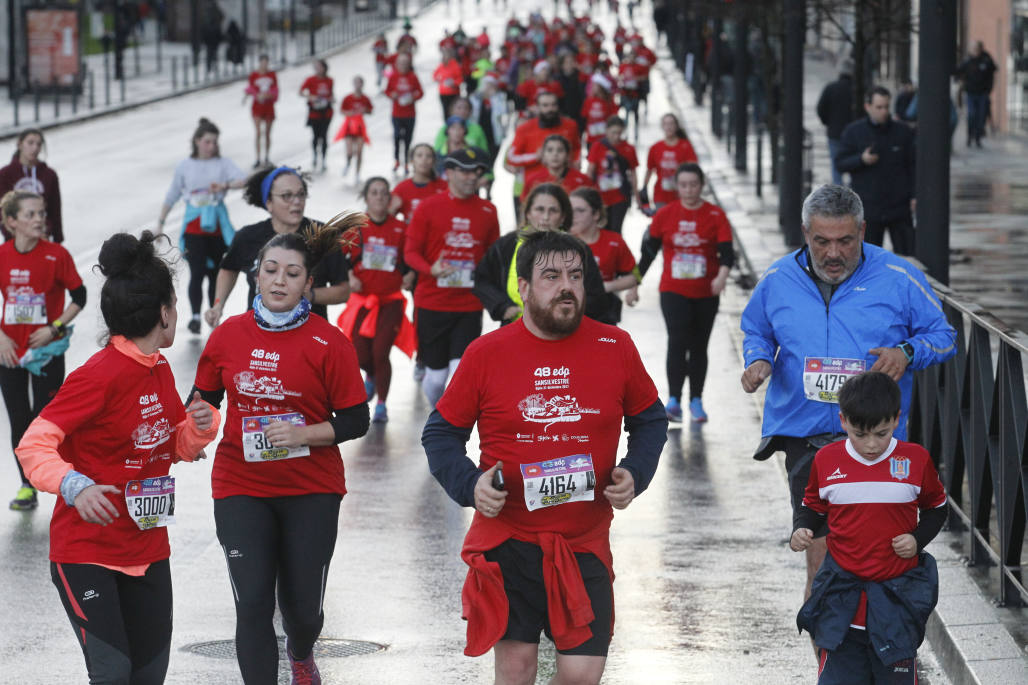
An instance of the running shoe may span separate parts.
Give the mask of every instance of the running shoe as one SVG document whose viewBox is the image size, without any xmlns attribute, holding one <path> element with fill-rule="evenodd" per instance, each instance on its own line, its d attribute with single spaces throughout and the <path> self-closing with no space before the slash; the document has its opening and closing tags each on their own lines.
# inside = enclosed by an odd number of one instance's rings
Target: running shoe
<svg viewBox="0 0 1028 685">
<path fill-rule="evenodd" d="M 373 416 L 372 421 L 376 423 L 385 423 L 388 421 L 388 417 L 385 402 L 378 402 L 376 405 Z"/>
<path fill-rule="evenodd" d="M 375 384 L 374 377 L 367 375 L 364 382 L 364 386 L 366 393 L 367 399 L 370 401 L 374 397 L 375 393 Z"/>
<path fill-rule="evenodd" d="M 187 326 L 188 330 L 194 334 L 199 334 L 201 331 L 201 323 L 199 318 L 192 318 L 189 322 Z"/>
<path fill-rule="evenodd" d="M 693 422 L 700 423 L 707 422 L 708 416 L 704 410 L 701 397 L 691 398 L 689 407 Z"/>
<path fill-rule="evenodd" d="M 425 366 L 420 363 L 416 363 L 414 368 L 413 377 L 416 383 L 421 383 L 425 375 Z"/>
<path fill-rule="evenodd" d="M 670 397 L 666 405 L 665 404 L 666 415 L 669 421 L 674 422 L 681 422 L 683 418 L 683 412 L 678 399 L 674 397 Z"/>
<path fill-rule="evenodd" d="M 286 648 L 286 652 L 290 663 L 291 671 L 291 685 L 320 685 L 322 683 L 318 669 L 314 661 L 313 652 L 304 660 L 295 660 L 291 653 L 287 641 Z"/>
<path fill-rule="evenodd" d="M 394 173 L 398 171 L 400 167 L 400 162 L 399 160 L 395 160 L 393 169 Z"/>
<path fill-rule="evenodd" d="M 20 511 L 25 511 L 35 509 L 38 505 L 37 492 L 33 487 L 27 486 L 22 486 L 18 491 L 14 499 L 12 499 L 9 506 L 11 510 Z"/>
</svg>

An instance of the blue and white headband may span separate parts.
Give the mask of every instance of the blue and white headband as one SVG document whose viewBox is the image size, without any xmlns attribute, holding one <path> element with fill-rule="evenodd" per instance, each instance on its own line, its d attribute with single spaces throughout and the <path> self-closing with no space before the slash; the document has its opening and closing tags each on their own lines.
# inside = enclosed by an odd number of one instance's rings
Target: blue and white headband
<svg viewBox="0 0 1028 685">
<path fill-rule="evenodd" d="M 271 171 L 263 180 L 261 184 L 261 189 L 262 201 L 265 207 L 267 207 L 267 203 L 270 193 L 271 187 L 276 177 L 283 173 L 288 173 L 300 177 L 300 174 L 293 168 L 286 166 L 280 166 Z"/>
</svg>

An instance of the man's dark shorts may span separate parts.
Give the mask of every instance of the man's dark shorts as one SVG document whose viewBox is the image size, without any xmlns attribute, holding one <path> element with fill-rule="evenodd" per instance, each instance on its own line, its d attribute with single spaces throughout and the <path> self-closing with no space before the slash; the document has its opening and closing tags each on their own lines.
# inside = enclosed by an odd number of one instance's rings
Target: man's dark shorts
<svg viewBox="0 0 1028 685">
<path fill-rule="evenodd" d="M 792 507 L 794 512 L 801 506 L 809 479 L 813 460 L 818 450 L 836 440 L 846 438 L 845 433 L 836 435 L 818 435 L 805 438 L 789 437 L 782 437 L 780 444 L 786 455 L 785 464 L 788 478 Z M 815 537 L 825 537 L 829 528 L 825 525 L 815 532 Z"/>
<path fill-rule="evenodd" d="M 450 360 L 461 358 L 468 345 L 482 334 L 482 315 L 481 310 L 473 312 L 456 312 L 431 310 L 420 308 L 416 310 L 415 322 L 418 345 L 418 355 L 422 364 L 430 369 L 447 369 Z"/>
<path fill-rule="evenodd" d="M 542 572 L 542 549 L 537 545 L 513 539 L 509 539 L 497 547 L 485 553 L 485 558 L 500 565 L 509 604 L 509 616 L 507 630 L 502 639 L 539 644 L 541 629 L 553 640 L 547 613 L 547 598 Z M 611 634 L 611 625 L 613 613 L 613 598 L 612 585 L 608 571 L 600 559 L 589 553 L 575 553 L 594 614 L 594 620 L 589 626 L 594 636 L 577 647 L 557 652 L 567 655 L 607 656 Z"/>
</svg>

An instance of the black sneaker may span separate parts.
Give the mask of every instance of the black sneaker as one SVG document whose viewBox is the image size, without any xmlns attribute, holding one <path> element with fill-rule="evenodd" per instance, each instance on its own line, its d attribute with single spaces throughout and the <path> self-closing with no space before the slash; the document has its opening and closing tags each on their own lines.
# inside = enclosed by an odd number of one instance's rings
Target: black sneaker
<svg viewBox="0 0 1028 685">
<path fill-rule="evenodd" d="M 198 318 L 194 318 L 189 321 L 188 326 L 187 325 L 189 331 L 194 334 L 199 334 L 201 331 L 201 323 Z"/>
</svg>

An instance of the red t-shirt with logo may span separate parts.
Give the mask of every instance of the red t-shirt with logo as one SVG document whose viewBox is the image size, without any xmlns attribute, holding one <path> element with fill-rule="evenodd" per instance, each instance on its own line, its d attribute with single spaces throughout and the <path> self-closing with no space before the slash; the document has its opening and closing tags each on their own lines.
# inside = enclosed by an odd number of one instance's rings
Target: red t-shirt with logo
<svg viewBox="0 0 1028 685">
<path fill-rule="evenodd" d="M 16 250 L 14 239 L 0 245 L 0 290 L 3 296 L 3 316 L 0 322 L 0 329 L 16 344 L 16 354 L 20 357 L 27 349 L 28 340 L 32 333 L 60 317 L 65 308 L 66 292 L 80 287 L 83 282 L 68 251 L 59 244 L 41 239 L 29 253 L 20 253 Z"/>
<path fill-rule="evenodd" d="M 513 166 L 523 168 L 525 177 L 543 167 L 541 160 L 535 156 L 542 150 L 545 139 L 551 135 L 562 135 L 568 140 L 571 146 L 571 153 L 570 158 L 573 163 L 578 161 L 581 153 L 581 142 L 577 123 L 572 119 L 562 116 L 557 126 L 550 128 L 544 128 L 540 126 L 538 117 L 530 119 L 517 126 L 508 154 L 508 162 Z"/>
<path fill-rule="evenodd" d="M 419 79 L 412 70 L 405 73 L 394 71 L 390 76 L 384 93 L 393 100 L 392 117 L 397 118 L 415 118 L 416 112 L 414 103 L 424 95 Z"/>
<path fill-rule="evenodd" d="M 400 291 L 402 284 L 403 251 L 406 234 L 406 224 L 393 216 L 389 216 L 380 225 L 369 218 L 367 223 L 361 230 L 361 245 L 350 250 L 350 261 L 353 265 L 352 272 L 361 282 L 361 294 L 366 295 L 374 294 L 379 295 L 390 294 Z"/>
<path fill-rule="evenodd" d="M 120 492 L 105 495 L 117 508 L 119 516 L 106 526 L 83 522 L 76 508 L 67 506 L 62 496 L 57 497 L 51 524 L 50 560 L 60 563 L 94 563 L 119 566 L 143 565 L 168 558 L 170 553 L 166 526 L 140 530 L 127 511 L 125 491 L 130 481 L 166 476 L 175 457 L 176 427 L 186 416 L 168 361 L 161 355 L 153 369 L 132 359 L 109 344 L 68 376 L 55 397 L 39 415 L 58 426 L 66 435 L 58 449 L 59 455 L 77 471 L 91 478 L 98 484 L 115 486 Z"/>
<path fill-rule="evenodd" d="M 587 159 L 588 163 L 595 164 L 596 184 L 600 191 L 605 207 L 631 200 L 621 189 L 626 180 L 623 172 L 617 161 L 618 152 L 627 164 L 628 169 L 634 169 L 638 167 L 638 160 L 634 147 L 626 141 L 622 140 L 611 149 L 601 140 L 591 146 Z"/>
<path fill-rule="evenodd" d="M 654 215 L 649 231 L 651 236 L 661 240 L 664 262 L 663 272 L 659 287 L 660 292 L 669 292 L 692 298 L 712 297 L 711 283 L 717 275 L 720 265 L 717 253 L 717 243 L 732 242 L 731 228 L 723 209 L 705 201 L 698 209 L 686 209 L 679 200 L 662 208 Z"/>
<path fill-rule="evenodd" d="M 480 465 L 485 470 L 501 460 L 508 494 L 499 518 L 514 528 L 534 533 L 545 531 L 572 537 L 609 527 L 613 509 L 603 494 L 614 468 L 623 417 L 640 413 L 657 400 L 657 391 L 629 335 L 622 330 L 584 317 L 577 331 L 560 341 L 543 340 L 530 333 L 521 320 L 478 338 L 467 349 L 437 408 L 444 419 L 455 426 L 470 428 L 477 423 L 481 450 Z M 592 463 L 592 501 L 573 501 L 537 508 L 540 494 L 531 494 L 526 502 L 524 477 L 537 478 L 545 468 L 539 463 L 562 458 L 573 464 Z M 589 490 L 584 482 L 575 493 Z"/>
<path fill-rule="evenodd" d="M 613 231 L 601 230 L 597 241 L 593 243 L 587 243 L 596 260 L 598 268 L 604 282 L 611 281 L 620 275 L 631 273 L 636 266 L 636 260 L 629 247 L 621 235 Z"/>
<path fill-rule="evenodd" d="M 605 136 L 607 119 L 618 112 L 618 106 L 611 100 L 591 96 L 585 99 L 581 111 L 582 116 L 585 121 L 586 136 L 587 144 L 591 145 Z"/>
<path fill-rule="evenodd" d="M 668 204 L 678 200 L 675 176 L 675 172 L 680 164 L 688 162 L 697 162 L 697 156 L 693 147 L 688 139 L 680 139 L 673 145 L 669 145 L 663 140 L 655 144 L 650 148 L 647 159 L 647 169 L 655 172 L 657 178 L 652 197 L 653 203 Z"/>
<path fill-rule="evenodd" d="M 245 462 L 243 448 L 243 427 L 252 430 L 265 416 L 299 414 L 308 426 L 328 421 L 334 410 L 349 408 L 367 401 L 353 345 L 339 329 L 317 316 L 310 316 L 305 323 L 295 329 L 271 332 L 257 327 L 251 311 L 228 319 L 212 331 L 198 364 L 194 385 L 202 391 L 226 390 L 227 407 L 223 438 L 217 448 L 212 471 L 212 488 L 214 500 L 236 495 L 274 497 L 321 493 L 345 494 L 344 466 L 337 445 L 309 447 L 309 456 L 258 462 Z"/>
<path fill-rule="evenodd" d="M 274 106 L 278 98 L 277 75 L 272 71 L 265 73 L 254 71 L 249 75 L 247 92 L 253 96 L 251 111 L 253 117 L 260 118 L 274 118 L 275 113 Z"/>
<path fill-rule="evenodd" d="M 307 91 L 314 101 L 308 100 L 308 119 L 331 119 L 333 115 L 332 107 L 333 87 L 333 79 L 326 76 L 319 76 L 315 75 L 307 78 L 301 86 L 301 92 Z"/>
<path fill-rule="evenodd" d="M 492 203 L 477 196 L 461 199 L 456 198 L 449 191 L 424 199 L 413 215 L 408 231 L 404 255 L 405 262 L 420 273 L 414 295 L 415 306 L 435 311 L 476 312 L 482 309 L 481 301 L 471 292 L 474 269 L 489 248 L 499 237 L 499 226 L 495 207 Z M 438 280 L 430 274 L 431 267 L 441 256 L 459 271 L 450 281 L 450 286 L 440 286 Z"/>
<path fill-rule="evenodd" d="M 585 174 L 569 166 L 562 178 L 554 178 L 547 167 L 542 167 L 526 177 L 521 196 L 522 203 L 526 200 L 528 195 L 535 186 L 544 183 L 555 183 L 559 185 L 569 194 L 574 190 L 580 187 L 595 187 L 593 180 Z"/>
<path fill-rule="evenodd" d="M 370 99 L 364 94 L 359 95 L 355 93 L 350 93 L 342 100 L 340 111 L 344 113 L 359 114 L 370 114 L 373 110 L 373 105 Z"/>
<path fill-rule="evenodd" d="M 634 98 L 639 98 L 642 84 L 648 77 L 648 67 L 634 62 L 624 62 L 619 66 L 618 73 L 618 82 L 620 91 L 623 96 Z"/>
<path fill-rule="evenodd" d="M 447 182 L 439 178 L 424 184 L 418 184 L 409 178 L 397 184 L 391 193 L 401 199 L 401 206 L 397 212 L 403 216 L 405 223 L 410 224 L 413 213 L 424 199 L 448 190 Z"/>
</svg>

